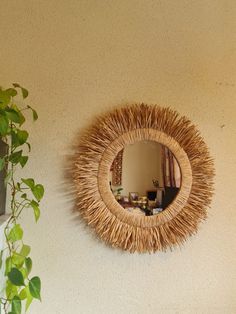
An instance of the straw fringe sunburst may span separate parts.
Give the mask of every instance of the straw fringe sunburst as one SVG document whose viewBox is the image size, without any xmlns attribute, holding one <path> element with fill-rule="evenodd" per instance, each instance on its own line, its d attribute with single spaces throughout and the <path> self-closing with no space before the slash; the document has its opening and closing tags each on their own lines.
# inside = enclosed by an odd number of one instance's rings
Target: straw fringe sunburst
<svg viewBox="0 0 236 314">
<path fill-rule="evenodd" d="M 143 104 L 136 104 L 117 109 L 97 119 L 96 123 L 90 128 L 80 141 L 74 167 L 74 179 L 77 196 L 77 208 L 89 225 L 94 228 L 101 239 L 113 246 L 132 252 L 154 252 L 158 250 L 164 251 L 169 248 L 182 244 L 186 239 L 197 231 L 199 223 L 206 219 L 207 212 L 213 193 L 214 164 L 207 147 L 195 126 L 185 117 L 181 117 L 177 112 L 169 108 Z M 162 212 L 153 216 L 141 216 L 130 213 L 118 204 L 110 190 L 109 181 L 109 171 L 112 163 L 117 154 L 124 146 L 142 140 L 149 140 L 156 141 L 168 147 L 173 153 L 178 161 L 181 171 L 182 181 L 180 190 L 174 201 Z"/>
</svg>

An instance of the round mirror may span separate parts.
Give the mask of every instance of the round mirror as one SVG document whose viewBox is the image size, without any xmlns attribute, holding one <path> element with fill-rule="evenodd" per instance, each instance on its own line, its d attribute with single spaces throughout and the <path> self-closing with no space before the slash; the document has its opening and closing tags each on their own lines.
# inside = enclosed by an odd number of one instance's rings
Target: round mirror
<svg viewBox="0 0 236 314">
<path fill-rule="evenodd" d="M 130 145 L 126 145 L 117 155 L 112 164 L 110 171 L 110 182 L 111 190 L 118 203 L 126 210 L 134 214 L 149 216 L 155 215 L 163 211 L 167 206 L 173 202 L 179 191 L 181 186 L 181 172 L 177 161 L 174 155 L 166 146 L 154 141 L 140 141 Z"/>
<path fill-rule="evenodd" d="M 205 221 L 213 190 L 214 166 L 207 147 L 198 130 L 186 117 L 182 117 L 175 111 L 169 108 L 142 104 L 137 104 L 119 108 L 98 118 L 92 127 L 85 131 L 84 135 L 80 140 L 75 160 L 74 180 L 76 187 L 77 201 L 76 206 L 86 221 L 107 244 L 133 252 L 154 252 L 158 250 L 165 250 L 181 244 L 191 235 L 197 231 L 199 223 Z"/>
</svg>

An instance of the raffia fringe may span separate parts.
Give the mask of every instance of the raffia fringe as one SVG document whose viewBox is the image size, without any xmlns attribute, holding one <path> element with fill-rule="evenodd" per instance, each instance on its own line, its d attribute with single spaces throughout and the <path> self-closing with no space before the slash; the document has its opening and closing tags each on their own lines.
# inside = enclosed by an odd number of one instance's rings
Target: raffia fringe
<svg viewBox="0 0 236 314">
<path fill-rule="evenodd" d="M 160 250 L 164 251 L 168 248 L 172 249 L 174 246 L 183 244 L 187 238 L 197 232 L 199 223 L 207 218 L 207 210 L 212 199 L 213 191 L 214 165 L 206 144 L 196 128 L 186 117 L 182 117 L 175 111 L 169 108 L 160 107 L 156 105 L 135 104 L 117 109 L 98 118 L 91 128 L 86 131 L 79 143 L 74 166 L 74 180 L 77 197 L 76 207 L 89 225 L 93 227 L 102 240 L 114 247 L 118 247 L 131 252 L 154 252 Z M 186 182 L 191 182 L 190 186 L 181 187 L 180 194 L 175 200 L 174 207 L 169 207 L 155 217 L 137 217 L 125 211 L 115 200 L 109 189 L 106 175 L 119 146 L 142 139 L 153 139 L 155 132 L 159 132 L 166 140 L 165 144 L 171 149 L 175 156 L 182 151 L 187 157 L 187 162 L 190 166 L 190 172 L 186 172 Z M 181 166 L 185 167 L 184 161 Z"/>
</svg>

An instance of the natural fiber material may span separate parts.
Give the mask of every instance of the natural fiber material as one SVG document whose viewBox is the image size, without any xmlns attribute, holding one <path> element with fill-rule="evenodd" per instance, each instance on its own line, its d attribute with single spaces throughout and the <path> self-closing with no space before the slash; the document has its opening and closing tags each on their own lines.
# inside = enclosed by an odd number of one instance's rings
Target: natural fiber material
<svg viewBox="0 0 236 314">
<path fill-rule="evenodd" d="M 80 141 L 76 157 L 74 178 L 77 194 L 77 208 L 87 222 L 105 242 L 131 252 L 154 252 L 158 250 L 165 250 L 181 244 L 191 235 L 196 232 L 200 222 L 206 218 L 213 191 L 213 182 L 214 170 L 213 161 L 209 154 L 208 149 L 199 132 L 186 117 L 180 117 L 178 113 L 168 108 L 142 104 L 140 105 L 132 105 L 115 110 L 97 119 L 96 123 L 87 132 Z M 142 140 L 149 140 L 156 141 L 166 146 L 173 152 L 180 166 L 182 178 L 181 188 L 175 200 L 162 212 L 156 215 L 147 217 L 130 213 L 118 204 L 110 190 L 109 181 L 109 171 L 113 161 L 117 154 L 124 146 Z"/>
</svg>

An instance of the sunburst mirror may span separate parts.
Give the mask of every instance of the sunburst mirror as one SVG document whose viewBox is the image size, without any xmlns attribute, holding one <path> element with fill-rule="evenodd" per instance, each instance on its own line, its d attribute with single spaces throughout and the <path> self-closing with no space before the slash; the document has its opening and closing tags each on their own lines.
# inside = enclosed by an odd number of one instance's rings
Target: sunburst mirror
<svg viewBox="0 0 236 314">
<path fill-rule="evenodd" d="M 186 117 L 182 117 L 174 110 L 154 105 L 136 104 L 116 109 L 98 118 L 86 133 L 80 140 L 74 166 L 74 180 L 76 188 L 77 198 L 76 208 L 82 215 L 86 221 L 104 241 L 112 246 L 133 252 L 154 252 L 160 250 L 164 251 L 169 248 L 182 244 L 186 239 L 197 231 L 199 223 L 206 218 L 213 191 L 214 166 L 206 144 L 196 128 Z"/>
</svg>

